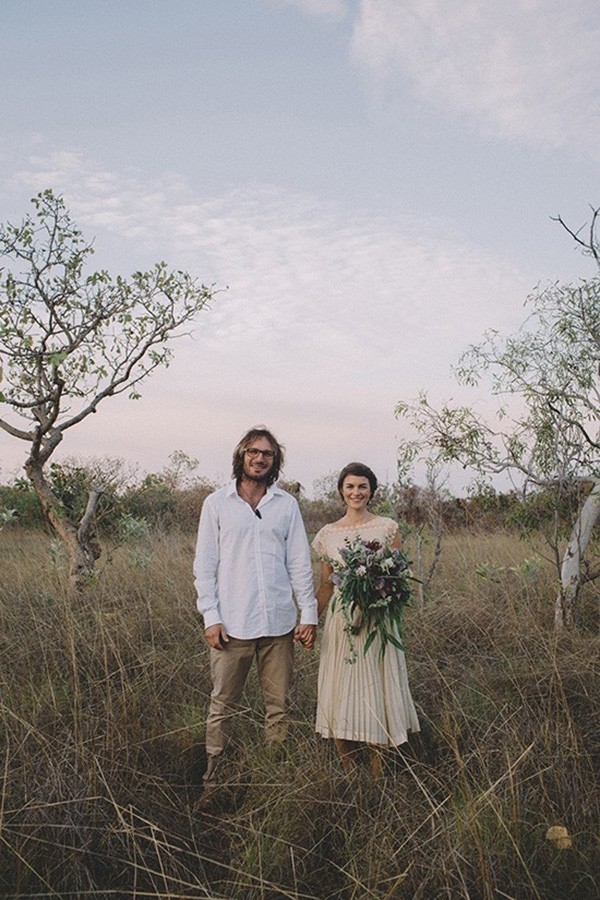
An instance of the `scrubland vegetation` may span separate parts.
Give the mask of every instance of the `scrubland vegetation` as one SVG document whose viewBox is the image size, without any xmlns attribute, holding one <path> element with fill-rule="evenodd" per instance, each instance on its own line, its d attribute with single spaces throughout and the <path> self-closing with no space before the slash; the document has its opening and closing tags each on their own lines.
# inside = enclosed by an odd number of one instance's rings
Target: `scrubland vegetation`
<svg viewBox="0 0 600 900">
<path fill-rule="evenodd" d="M 384 777 L 347 782 L 332 751 L 313 731 L 318 653 L 298 653 L 292 732 L 284 755 L 271 757 L 262 744 L 259 694 L 251 681 L 230 764 L 228 788 L 211 812 L 193 813 L 203 767 L 203 726 L 209 691 L 208 662 L 191 582 L 194 527 L 210 483 L 189 477 L 191 460 L 175 453 L 170 470 L 135 485 L 118 463 L 50 463 L 64 433 L 121 391 L 136 397 L 138 384 L 170 359 L 170 340 L 204 308 L 215 293 L 184 272 L 169 272 L 163 262 L 127 281 L 83 270 L 91 251 L 60 198 L 48 189 L 33 199 L 36 216 L 0 228 L 0 250 L 23 270 L 4 275 L 0 311 L 1 400 L 16 417 L 0 423 L 6 433 L 28 443 L 27 477 L 0 489 L 0 897 L 201 898 L 386 900 L 443 898 L 547 900 L 600 897 L 598 621 L 600 561 L 597 530 L 598 442 L 589 427 L 598 421 L 598 278 L 573 286 L 553 285 L 533 298 L 533 327 L 506 342 L 493 333 L 462 357 L 458 373 L 472 387 L 493 369 L 491 394 L 502 397 L 503 440 L 468 407 L 433 409 L 422 395 L 415 404 L 398 403 L 397 413 L 410 417 L 420 439 L 404 448 L 406 472 L 422 452 L 434 464 L 456 460 L 482 474 L 517 471 L 535 490 L 528 498 L 482 492 L 465 503 L 410 491 L 385 493 L 381 508 L 406 522 L 406 545 L 424 582 L 418 603 L 407 615 L 408 668 L 423 730 L 398 752 L 386 755 Z M 301 506 L 309 533 L 339 515 L 332 492 Z M 574 571 L 557 599 L 564 542 L 577 521 Z M 587 238 L 560 222 L 586 255 L 600 262 L 596 208 Z M 518 397 L 519 419 L 505 415 L 505 393 Z"/>
<path fill-rule="evenodd" d="M 443 549 L 423 606 L 409 611 L 407 626 L 409 675 L 423 730 L 397 753 L 387 753 L 383 778 L 347 781 L 330 746 L 313 733 L 318 655 L 298 651 L 292 731 L 284 756 L 271 758 L 262 743 L 259 693 L 251 680 L 230 764 L 228 788 L 210 812 L 192 813 L 203 769 L 203 726 L 209 690 L 207 655 L 195 606 L 191 574 L 193 530 L 133 529 L 118 546 L 107 538 L 97 580 L 74 599 L 66 597 L 62 548 L 41 530 L 8 524 L 0 534 L 0 696 L 1 700 L 0 897 L 308 898 L 544 898 L 592 898 L 600 895 L 598 770 L 600 765 L 597 590 L 592 583 L 582 599 L 577 630 L 554 634 L 555 572 L 535 552 L 535 537 L 524 543 L 508 531 L 459 527 L 444 537 Z M 427 567 L 434 546 L 421 529 L 420 549 Z M 308 519 L 331 514 L 324 501 L 305 511 Z M 566 828 L 567 835 L 551 841 L 546 834 L 554 825 Z M 408 552 L 417 553 L 414 528 L 407 535 Z"/>
</svg>

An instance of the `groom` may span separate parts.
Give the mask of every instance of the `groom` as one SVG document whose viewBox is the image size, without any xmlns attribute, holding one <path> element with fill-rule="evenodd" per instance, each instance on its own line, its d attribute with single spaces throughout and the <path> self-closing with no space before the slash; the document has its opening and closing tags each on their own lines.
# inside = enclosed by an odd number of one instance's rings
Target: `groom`
<svg viewBox="0 0 600 900">
<path fill-rule="evenodd" d="M 204 502 L 200 519 L 194 566 L 197 606 L 204 619 L 205 638 L 210 648 L 210 665 L 213 686 L 206 728 L 207 768 L 204 777 L 204 791 L 196 806 L 201 807 L 219 791 L 217 771 L 232 734 L 233 718 L 238 709 L 247 676 L 254 658 L 265 705 L 265 727 L 267 743 L 278 745 L 285 739 L 288 723 L 289 692 L 293 669 L 293 641 L 298 641 L 308 650 L 314 647 L 318 617 L 309 547 L 297 500 L 275 484 L 284 460 L 284 450 L 270 431 L 261 426 L 248 430 L 233 452 L 233 481 L 209 496 Z M 296 625 L 297 606 L 300 612 L 300 624 Z"/>
</svg>

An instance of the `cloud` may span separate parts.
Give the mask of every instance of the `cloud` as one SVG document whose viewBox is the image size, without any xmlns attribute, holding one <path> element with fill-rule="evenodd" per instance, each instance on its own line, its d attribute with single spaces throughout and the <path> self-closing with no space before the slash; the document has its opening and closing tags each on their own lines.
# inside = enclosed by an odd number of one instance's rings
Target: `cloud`
<svg viewBox="0 0 600 900">
<path fill-rule="evenodd" d="M 355 356 L 401 365 L 408 353 L 418 367 L 429 368 L 431 347 L 448 362 L 467 334 L 475 338 L 488 326 L 502 327 L 513 322 L 527 289 L 523 275 L 451 231 L 447 222 L 405 215 L 391 218 L 346 210 L 338 204 L 319 202 L 315 197 L 269 185 L 252 185 L 211 197 L 195 197 L 181 180 L 167 173 L 149 186 L 133 175 L 105 171 L 75 151 L 30 156 L 28 167 L 14 176 L 13 181 L 38 190 L 51 184 L 59 191 L 86 233 L 97 234 L 98 252 L 102 252 L 105 237 L 121 242 L 125 270 L 139 266 L 135 256 L 148 260 L 165 258 L 174 265 L 198 273 L 202 280 L 230 289 L 218 299 L 211 317 L 213 340 L 238 345 L 242 355 L 249 342 L 270 339 L 268 359 L 276 365 L 288 356 L 290 344 L 303 355 L 298 363 L 318 355 L 334 357 L 343 368 L 350 367 Z"/>
<path fill-rule="evenodd" d="M 375 439 L 371 459 L 389 472 L 396 447 L 393 411 L 397 401 L 415 396 L 422 387 L 448 395 L 451 366 L 468 342 L 478 340 L 487 327 L 514 327 L 522 319 L 522 302 L 530 286 L 525 275 L 455 233 L 442 221 L 398 215 L 392 218 L 363 213 L 271 185 L 246 186 L 215 196 L 197 196 L 182 180 L 168 173 L 147 183 L 135 172 L 110 172 L 75 150 L 41 153 L 37 150 L 11 179 L 12 188 L 32 192 L 50 186 L 61 193 L 86 237 L 95 237 L 100 266 L 126 273 L 159 259 L 198 274 L 203 281 L 229 287 L 199 319 L 192 339 L 178 342 L 172 368 L 155 376 L 135 409 L 111 403 L 112 435 L 122 433 L 134 460 L 148 453 L 148 421 L 152 422 L 152 452 L 165 458 L 176 448 L 198 457 L 209 436 L 213 446 L 255 422 L 267 422 L 293 442 L 303 462 L 295 467 L 295 477 L 307 483 L 338 465 L 341 440 L 345 455 L 363 456 Z M 104 417 L 78 430 L 78 440 L 99 443 L 106 438 Z M 207 475 L 224 464 L 213 459 Z M 106 452 L 121 455 L 117 445 Z"/>
<path fill-rule="evenodd" d="M 453 0 L 362 0 L 353 36 L 353 53 L 371 75 L 384 84 L 399 73 L 409 78 L 417 94 L 450 114 L 466 117 L 486 135 L 530 143 L 572 148 L 598 158 L 600 142 L 600 53 L 600 17 L 596 0 L 574 0 L 566 5 L 562 0 L 512 0 L 506 3 L 492 3 L 482 0 L 457 3 Z"/>
<path fill-rule="evenodd" d="M 333 20 L 339 20 L 343 18 L 347 15 L 349 9 L 348 0 L 271 0 L 271 2 L 276 2 L 283 5 L 296 7 L 302 12 L 310 16 L 318 17 Z"/>
</svg>

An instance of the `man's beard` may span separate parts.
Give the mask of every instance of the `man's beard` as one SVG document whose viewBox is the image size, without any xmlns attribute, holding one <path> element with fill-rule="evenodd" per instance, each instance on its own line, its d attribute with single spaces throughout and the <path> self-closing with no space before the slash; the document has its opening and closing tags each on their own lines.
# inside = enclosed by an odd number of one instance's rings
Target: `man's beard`
<svg viewBox="0 0 600 900">
<path fill-rule="evenodd" d="M 247 480 L 251 481 L 257 484 L 268 484 L 269 476 L 270 473 L 268 471 L 260 475 L 244 473 L 243 478 Z"/>
</svg>

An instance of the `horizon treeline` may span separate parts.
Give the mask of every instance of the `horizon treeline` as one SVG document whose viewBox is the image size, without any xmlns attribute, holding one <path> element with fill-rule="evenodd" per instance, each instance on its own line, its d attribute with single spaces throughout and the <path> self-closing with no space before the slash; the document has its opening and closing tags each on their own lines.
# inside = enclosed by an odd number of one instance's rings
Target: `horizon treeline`
<svg viewBox="0 0 600 900">
<path fill-rule="evenodd" d="M 139 476 L 127 470 L 121 460 L 68 461 L 50 464 L 48 481 L 53 492 L 74 522 L 80 520 L 85 511 L 90 489 L 100 486 L 102 491 L 96 514 L 96 526 L 99 536 L 112 537 L 135 530 L 151 530 L 192 532 L 196 529 L 203 502 L 221 484 L 195 473 L 196 463 L 180 452 L 172 455 L 170 465 L 159 473 Z M 427 527 L 452 531 L 468 528 L 486 531 L 507 530 L 525 534 L 560 522 L 566 536 L 586 489 L 585 483 L 562 491 L 559 497 L 553 488 L 543 488 L 525 493 L 515 490 L 501 492 L 489 485 L 478 485 L 465 497 L 456 497 L 446 489 L 396 483 L 380 486 L 372 502 L 373 511 L 390 516 L 412 528 Z M 280 480 L 278 485 L 297 497 L 308 533 L 312 533 L 342 515 L 343 510 L 336 486 L 336 475 L 332 473 L 314 482 L 314 497 L 309 497 L 299 482 Z M 0 525 L 49 530 L 36 494 L 27 477 L 17 477 L 7 484 L 0 484 Z"/>
</svg>

